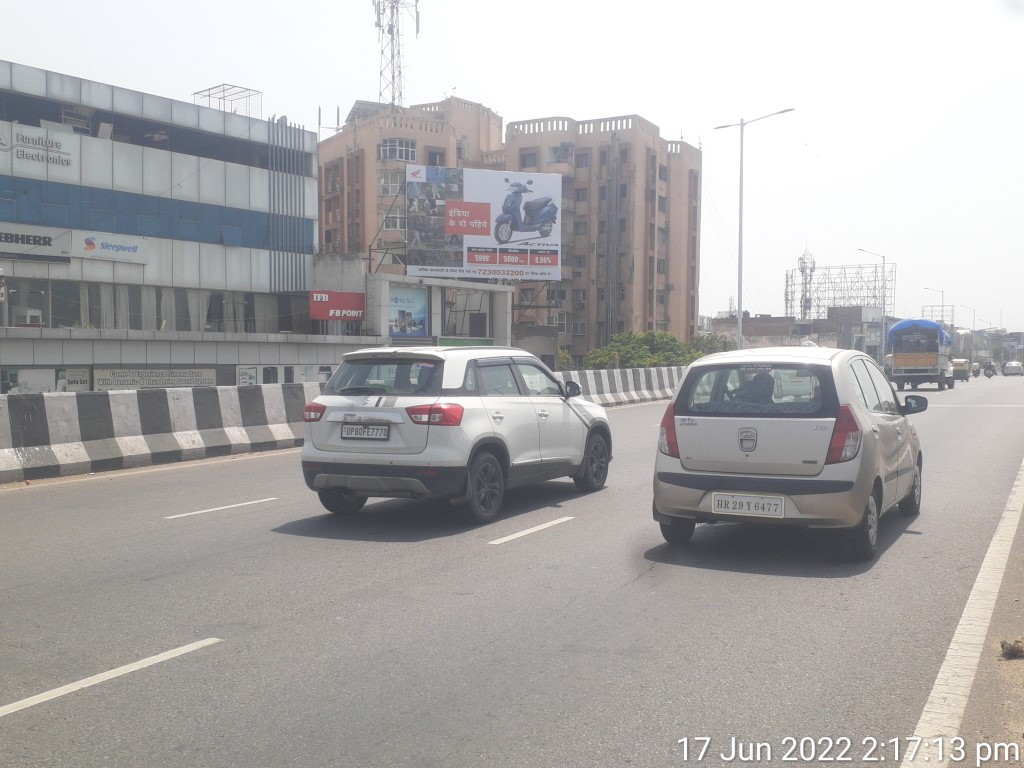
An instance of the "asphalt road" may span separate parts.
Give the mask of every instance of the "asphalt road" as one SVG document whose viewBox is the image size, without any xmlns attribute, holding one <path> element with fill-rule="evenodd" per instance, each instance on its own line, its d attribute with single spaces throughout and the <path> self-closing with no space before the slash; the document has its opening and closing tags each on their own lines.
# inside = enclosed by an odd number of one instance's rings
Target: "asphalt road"
<svg viewBox="0 0 1024 768">
<path fill-rule="evenodd" d="M 782 760 L 789 745 L 807 737 L 820 759 L 828 740 L 850 739 L 849 765 L 867 765 L 865 739 L 889 740 L 913 734 L 1024 458 L 1024 380 L 999 378 L 960 383 L 953 391 L 923 390 L 930 410 L 914 418 L 925 449 L 923 512 L 913 521 L 896 514 L 882 518 L 880 555 L 873 564 L 852 563 L 827 534 L 735 525 L 699 526 L 691 547 L 680 551 L 666 546 L 650 513 L 652 460 L 663 403 L 610 409 L 616 445 L 607 489 L 584 496 L 565 480 L 510 493 L 504 519 L 472 528 L 448 505 L 374 499 L 352 520 L 327 516 L 302 482 L 295 450 L 0 488 L 0 766 L 366 766 L 764 766 L 836 764 L 823 760 Z M 93 683 L 40 701 L 32 698 L 82 681 Z"/>
</svg>

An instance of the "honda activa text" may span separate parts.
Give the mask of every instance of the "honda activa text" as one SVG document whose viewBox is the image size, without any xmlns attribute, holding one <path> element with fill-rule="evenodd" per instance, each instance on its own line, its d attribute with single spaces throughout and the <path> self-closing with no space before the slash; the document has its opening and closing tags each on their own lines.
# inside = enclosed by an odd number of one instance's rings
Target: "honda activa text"
<svg viewBox="0 0 1024 768">
<path fill-rule="evenodd" d="M 495 221 L 494 238 L 500 244 L 509 243 L 514 232 L 537 232 L 542 237 L 549 237 L 556 222 L 558 209 L 549 196 L 523 203 L 523 195 L 533 192 L 527 187 L 534 182 L 529 179 L 525 184 L 521 182 L 512 182 L 506 177 L 505 182 L 509 184 L 506 196 L 502 205 L 502 212 Z"/>
</svg>

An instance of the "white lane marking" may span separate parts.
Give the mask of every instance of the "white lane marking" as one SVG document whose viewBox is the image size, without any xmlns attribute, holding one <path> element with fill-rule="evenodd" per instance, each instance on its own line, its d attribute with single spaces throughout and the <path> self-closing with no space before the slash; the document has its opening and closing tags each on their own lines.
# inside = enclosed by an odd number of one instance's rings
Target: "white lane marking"
<svg viewBox="0 0 1024 768">
<path fill-rule="evenodd" d="M 575 518 L 571 516 L 560 518 L 538 526 L 489 542 L 495 545 L 504 543 L 539 531 L 570 520 Z"/>
<path fill-rule="evenodd" d="M 187 513 L 169 516 L 163 518 L 169 520 L 174 519 L 229 509 L 277 500 L 277 496 L 263 499 L 234 504 Z"/>
<path fill-rule="evenodd" d="M 1015 535 L 1024 510 L 1024 463 L 1022 463 L 1003 512 L 945 657 L 914 733 L 922 739 L 922 745 L 939 743 L 933 739 L 945 739 L 944 744 L 957 734 L 966 708 Z M 913 760 L 904 760 L 901 765 L 927 765 L 931 768 L 945 768 L 949 761 L 948 750 L 941 761 L 937 761 L 934 749 L 922 749 Z"/>
<path fill-rule="evenodd" d="M 11 704 L 0 707 L 0 718 L 18 711 L 59 697 L 156 664 L 223 641 L 218 638 L 210 638 L 184 646 L 102 673 L 87 678 Z"/>
</svg>

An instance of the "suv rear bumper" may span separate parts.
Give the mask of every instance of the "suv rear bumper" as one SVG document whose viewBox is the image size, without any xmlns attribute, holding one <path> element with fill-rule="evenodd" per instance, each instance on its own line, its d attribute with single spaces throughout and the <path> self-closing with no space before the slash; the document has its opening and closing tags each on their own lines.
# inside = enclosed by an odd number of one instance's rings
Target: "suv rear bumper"
<svg viewBox="0 0 1024 768">
<path fill-rule="evenodd" d="M 461 495 L 465 490 L 468 473 L 467 467 L 407 466 L 384 466 L 373 464 L 357 464 L 309 461 L 303 460 L 302 465 L 303 476 L 307 486 L 312 490 L 347 489 L 358 495 L 393 498 L 453 497 Z"/>
</svg>

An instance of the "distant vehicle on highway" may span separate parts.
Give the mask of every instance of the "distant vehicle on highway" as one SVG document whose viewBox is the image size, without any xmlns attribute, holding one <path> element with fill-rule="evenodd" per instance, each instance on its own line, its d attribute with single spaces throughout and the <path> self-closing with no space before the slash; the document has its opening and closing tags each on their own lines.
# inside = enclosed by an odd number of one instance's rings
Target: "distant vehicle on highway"
<svg viewBox="0 0 1024 768">
<path fill-rule="evenodd" d="M 965 359 L 952 359 L 953 377 L 954 379 L 960 381 L 969 381 L 971 373 L 971 365 L 969 360 Z"/>
<path fill-rule="evenodd" d="M 1003 372 L 1005 376 L 1019 376 L 1024 375 L 1024 364 L 1016 361 L 1011 361 L 1006 363 Z"/>
<path fill-rule="evenodd" d="M 955 382 L 952 361 L 952 339 L 941 323 L 921 318 L 912 318 L 899 321 L 889 328 L 887 335 L 888 345 L 893 355 L 891 378 L 901 392 L 908 383 L 915 391 L 922 383 L 935 383 L 940 391 L 955 386 Z"/>
<path fill-rule="evenodd" d="M 582 398 L 578 382 L 561 383 L 539 359 L 522 349 L 494 347 L 383 347 L 347 353 L 321 395 L 304 407 L 305 439 L 301 454 L 304 479 L 326 509 L 339 515 L 359 511 L 370 497 L 411 498 L 439 497 L 463 504 L 473 522 L 488 522 L 498 517 L 507 488 L 568 476 L 585 493 L 604 486 L 613 449 L 610 425 L 604 408 Z"/>
<path fill-rule="evenodd" d="M 852 555 L 868 560 L 877 554 L 879 516 L 897 506 L 905 515 L 918 515 L 921 506 L 923 455 L 917 432 L 907 416 L 927 409 L 927 398 L 908 394 L 902 402 L 876 361 L 861 352 L 817 347 L 779 347 L 741 350 L 710 355 L 692 363 L 662 418 L 653 479 L 653 513 L 667 542 L 678 545 L 689 543 L 698 523 L 740 521 L 836 529 L 845 537 Z"/>
</svg>

